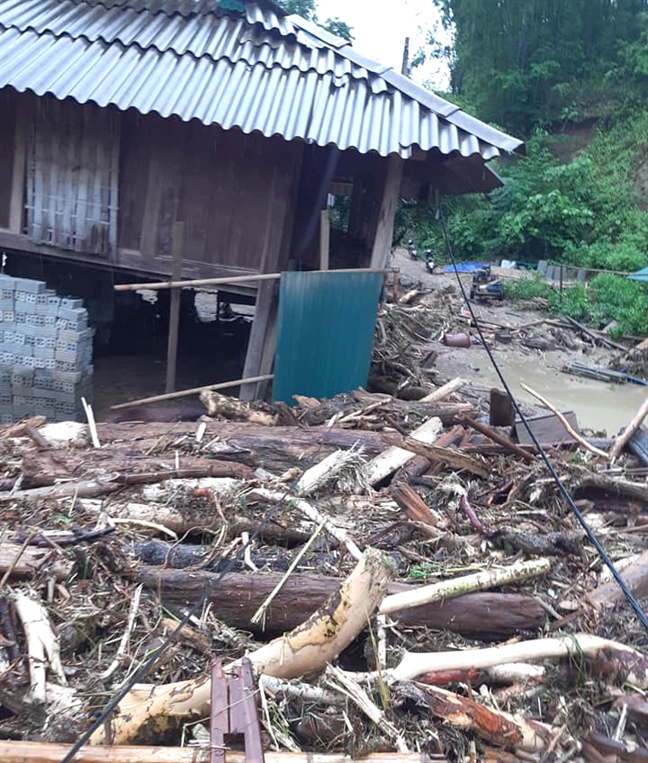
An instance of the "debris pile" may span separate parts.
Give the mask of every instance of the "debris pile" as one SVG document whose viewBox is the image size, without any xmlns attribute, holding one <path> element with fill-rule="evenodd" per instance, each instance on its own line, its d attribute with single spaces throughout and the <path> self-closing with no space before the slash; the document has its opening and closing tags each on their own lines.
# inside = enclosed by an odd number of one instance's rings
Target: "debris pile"
<svg viewBox="0 0 648 763">
<path fill-rule="evenodd" d="M 306 761 L 313 752 L 319 761 L 457 761 L 642 760 L 647 757 L 648 636 L 586 536 L 534 446 L 515 436 L 520 423 L 498 427 L 462 378 L 433 390 L 424 372 L 412 379 L 407 358 L 380 351 L 392 341 L 387 330 L 375 363 L 425 389 L 419 401 L 359 390 L 332 400 L 297 399 L 295 407 L 246 406 L 213 393 L 202 397 L 211 414 L 194 423 L 127 422 L 86 425 L 31 419 L 0 428 L 0 672 L 0 755 L 3 761 L 60 761 L 95 723 L 82 755 L 124 760 Z M 575 430 L 541 443 L 576 503 L 641 604 L 648 594 L 648 488 L 645 465 L 625 447 L 641 431 L 642 411 L 616 441 L 590 441 Z M 386 317 L 399 331 L 419 333 L 417 313 Z M 115 696 L 120 698 L 112 714 L 102 712 Z"/>
</svg>

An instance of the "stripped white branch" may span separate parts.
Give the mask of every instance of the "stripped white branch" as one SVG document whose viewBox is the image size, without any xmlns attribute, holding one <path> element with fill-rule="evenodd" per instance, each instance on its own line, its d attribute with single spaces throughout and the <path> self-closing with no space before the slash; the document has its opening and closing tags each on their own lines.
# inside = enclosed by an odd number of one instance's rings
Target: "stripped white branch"
<svg viewBox="0 0 648 763">
<path fill-rule="evenodd" d="M 116 671 L 121 664 L 124 657 L 135 622 L 138 610 L 143 586 L 140 584 L 135 590 L 133 595 L 127 624 L 113 661 L 110 665 L 104 672 L 100 674 L 100 679 L 107 679 Z"/>
<path fill-rule="evenodd" d="M 82 396 L 81 400 L 86 416 L 93 446 L 93 447 L 97 448 L 101 447 L 99 439 L 93 411 L 91 405 L 87 403 L 86 398 Z"/>
<path fill-rule="evenodd" d="M 539 639 L 487 648 L 448 652 L 424 653 L 405 652 L 399 665 L 390 672 L 390 680 L 409 680 L 423 674 L 438 671 L 481 669 L 512 662 L 540 660 L 573 656 L 597 657 L 604 652 L 623 656 L 623 662 L 628 664 L 631 675 L 626 680 L 642 688 L 648 688 L 648 668 L 644 655 L 623 644 L 588 634 L 577 634 L 569 637 Z"/>
<path fill-rule="evenodd" d="M 59 681 L 63 686 L 67 683 L 60 658 L 60 650 L 58 641 L 50 623 L 47 613 L 43 606 L 25 593 L 18 591 L 13 596 L 16 611 L 22 623 L 26 638 L 30 677 L 30 699 L 36 703 L 44 704 L 46 700 L 46 674 L 48 665 Z"/>
<path fill-rule="evenodd" d="M 491 588 L 541 575 L 551 571 L 551 562 L 547 559 L 542 558 L 534 560 L 519 562 L 504 568 L 496 569 L 491 569 L 425 586 L 416 587 L 411 590 L 388 596 L 383 600 L 379 610 L 379 614 L 388 614 L 425 604 L 459 596 L 470 592 L 487 590 Z"/>
</svg>

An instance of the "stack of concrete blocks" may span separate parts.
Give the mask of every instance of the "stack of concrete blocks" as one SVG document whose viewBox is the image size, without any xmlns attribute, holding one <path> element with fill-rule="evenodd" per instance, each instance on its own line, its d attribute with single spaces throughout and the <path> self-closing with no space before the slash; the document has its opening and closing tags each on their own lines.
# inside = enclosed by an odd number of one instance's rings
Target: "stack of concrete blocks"
<svg viewBox="0 0 648 763">
<path fill-rule="evenodd" d="M 12 423 L 25 416 L 44 415 L 50 422 L 84 418 L 81 397 L 91 403 L 93 382 L 92 349 L 93 329 L 88 327 L 88 316 L 81 299 L 62 298 L 46 286 L 45 282 L 0 274 L 0 424 Z"/>
</svg>

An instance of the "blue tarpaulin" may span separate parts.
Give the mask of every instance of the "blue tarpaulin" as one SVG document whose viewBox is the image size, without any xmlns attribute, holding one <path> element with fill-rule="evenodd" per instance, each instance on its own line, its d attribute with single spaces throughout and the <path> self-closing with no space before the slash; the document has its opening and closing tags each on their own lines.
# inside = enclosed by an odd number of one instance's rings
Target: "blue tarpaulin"
<svg viewBox="0 0 648 763">
<path fill-rule="evenodd" d="M 378 302 L 383 280 L 383 275 L 372 273 L 340 273 L 326 272 L 282 272 L 280 288 L 277 343 L 273 388 L 273 400 L 293 404 L 292 396 L 296 394 L 326 399 L 367 384 Z"/>
<path fill-rule="evenodd" d="M 627 276 L 627 278 L 648 283 L 648 267 L 645 267 L 632 274 Z"/>
<path fill-rule="evenodd" d="M 461 263 L 457 263 L 457 271 L 461 273 L 472 273 L 480 269 L 487 267 L 487 263 L 467 262 L 463 262 Z M 454 273 L 454 265 L 448 265 L 444 267 L 443 273 Z"/>
</svg>

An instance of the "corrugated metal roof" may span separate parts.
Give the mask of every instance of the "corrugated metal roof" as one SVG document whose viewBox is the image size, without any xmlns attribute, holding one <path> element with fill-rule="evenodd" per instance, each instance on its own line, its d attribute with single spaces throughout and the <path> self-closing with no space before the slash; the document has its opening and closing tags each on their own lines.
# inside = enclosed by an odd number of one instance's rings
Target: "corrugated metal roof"
<svg viewBox="0 0 648 763">
<path fill-rule="evenodd" d="M 273 2 L 245 0 L 244 13 L 234 10 L 238 4 L 231 0 L 221 8 L 215 0 L 0 0 L 0 86 L 85 101 L 171 116 L 253 132 L 347 148 L 409 157 L 414 147 L 469 156 L 478 153 L 485 161 L 498 155 L 500 149 L 517 150 L 521 142 L 473 118 L 394 71 L 360 55 L 345 41 L 296 16 L 285 17 Z"/>
</svg>

